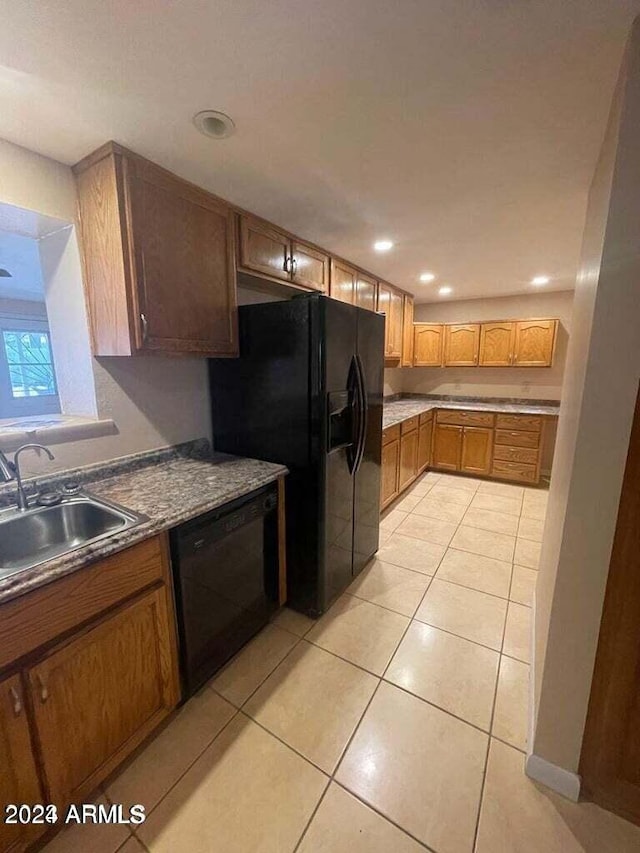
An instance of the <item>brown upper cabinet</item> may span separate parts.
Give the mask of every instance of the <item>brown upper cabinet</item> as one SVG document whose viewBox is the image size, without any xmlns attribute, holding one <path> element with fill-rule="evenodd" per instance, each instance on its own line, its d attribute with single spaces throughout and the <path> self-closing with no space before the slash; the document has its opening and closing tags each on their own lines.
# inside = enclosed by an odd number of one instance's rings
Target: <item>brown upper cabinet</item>
<svg viewBox="0 0 640 853">
<path fill-rule="evenodd" d="M 443 357 L 444 326 L 437 324 L 417 323 L 413 325 L 414 337 L 414 341 L 413 362 L 414 366 L 441 366 Z"/>
<path fill-rule="evenodd" d="M 491 366 L 495 367 L 510 366 L 513 360 L 513 356 L 516 322 L 503 322 L 485 323 L 481 324 L 479 365 L 484 366 Z"/>
<path fill-rule="evenodd" d="M 462 324 L 445 326 L 444 355 L 444 366 L 474 366 L 478 364 L 480 334 L 480 324 Z"/>
<path fill-rule="evenodd" d="M 234 210 L 219 199 L 116 144 L 109 143 L 73 167 L 77 185 L 87 301 L 94 355 L 129 355 L 149 353 L 180 354 L 192 353 L 207 356 L 234 356 L 238 355 L 234 223 Z"/>
<path fill-rule="evenodd" d="M 401 366 L 413 366 L 414 337 L 413 328 L 414 304 L 413 297 L 405 294 L 403 298 L 403 321 Z"/>
<path fill-rule="evenodd" d="M 355 304 L 356 292 L 356 284 L 358 276 L 356 269 L 345 263 L 336 259 L 331 259 L 331 279 L 330 296 L 335 299 L 351 304 Z"/>
<path fill-rule="evenodd" d="M 355 304 L 359 307 L 364 308 L 368 310 L 375 311 L 377 302 L 377 281 L 362 272 L 358 271 L 356 276 L 355 289 Z"/>
<path fill-rule="evenodd" d="M 393 361 L 402 359 L 403 332 L 403 294 L 390 285 L 384 282 L 378 282 L 378 311 L 385 314 L 385 359 Z"/>
<path fill-rule="evenodd" d="M 515 325 L 515 339 L 513 364 L 522 367 L 550 367 L 553 362 L 557 332 L 558 321 L 553 319 L 534 320 L 518 321 Z"/>
<path fill-rule="evenodd" d="M 291 280 L 295 284 L 325 293 L 329 291 L 329 256 L 310 246 L 296 240 L 291 240 Z"/>
</svg>

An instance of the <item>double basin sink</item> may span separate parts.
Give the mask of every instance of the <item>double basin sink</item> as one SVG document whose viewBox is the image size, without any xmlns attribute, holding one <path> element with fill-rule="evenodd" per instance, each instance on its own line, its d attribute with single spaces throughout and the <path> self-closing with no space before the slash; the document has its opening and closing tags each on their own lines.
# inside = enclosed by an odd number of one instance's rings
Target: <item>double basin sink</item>
<svg viewBox="0 0 640 853">
<path fill-rule="evenodd" d="M 12 508 L 0 511 L 0 580 L 55 558 L 123 531 L 141 522 L 143 518 L 121 507 L 83 493 L 74 497 L 64 498 L 55 506 L 33 506 L 24 511 Z"/>
</svg>

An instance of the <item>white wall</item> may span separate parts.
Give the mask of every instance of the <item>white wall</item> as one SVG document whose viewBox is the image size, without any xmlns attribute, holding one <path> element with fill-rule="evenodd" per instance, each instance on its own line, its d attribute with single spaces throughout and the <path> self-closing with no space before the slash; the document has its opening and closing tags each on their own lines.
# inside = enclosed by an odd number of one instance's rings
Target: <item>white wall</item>
<svg viewBox="0 0 640 853">
<path fill-rule="evenodd" d="M 545 317 L 560 319 L 559 334 L 554 363 L 551 368 L 413 368 L 395 369 L 391 385 L 400 387 L 402 392 L 489 397 L 503 397 L 559 400 L 560 396 L 572 314 L 573 290 L 518 296 L 419 304 L 415 306 L 414 322 L 456 323 L 524 318 Z"/>
<path fill-rule="evenodd" d="M 90 366 L 95 384 L 98 417 L 114 418 L 118 431 L 115 435 L 56 446 L 56 463 L 41 461 L 34 455 L 24 459 L 25 470 L 35 472 L 103 460 L 131 453 L 211 435 L 209 397 L 206 362 L 201 359 L 142 358 L 92 360 Z M 76 197 L 74 180 L 70 168 L 0 139 L 0 201 L 72 223 L 76 216 Z M 55 282 L 56 294 L 64 289 L 63 261 L 72 265 L 73 259 L 61 252 L 60 257 L 60 275 Z M 79 290 L 74 289 L 73 311 L 84 311 Z M 81 383 L 88 381 L 89 371 L 85 369 Z"/>
</svg>

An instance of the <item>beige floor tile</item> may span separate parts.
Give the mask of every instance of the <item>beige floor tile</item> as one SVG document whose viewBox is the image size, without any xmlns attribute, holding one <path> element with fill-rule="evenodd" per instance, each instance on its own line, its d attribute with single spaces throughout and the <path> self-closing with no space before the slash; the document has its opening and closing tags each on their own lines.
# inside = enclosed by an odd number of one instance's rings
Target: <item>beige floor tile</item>
<svg viewBox="0 0 640 853">
<path fill-rule="evenodd" d="M 120 848 L 118 849 L 117 853 L 146 853 L 145 849 L 139 841 L 132 835 L 127 842 Z"/>
<path fill-rule="evenodd" d="M 454 584 L 434 579 L 417 611 L 415 618 L 431 625 L 499 651 L 501 645 L 507 607 L 507 602 L 499 598 Z"/>
<path fill-rule="evenodd" d="M 337 780 L 358 796 L 417 838 L 440 853 L 469 853 L 472 847 L 488 737 L 476 729 L 427 703 L 383 682 L 368 709 L 337 773 Z"/>
<path fill-rule="evenodd" d="M 428 471 L 419 478 L 420 481 L 429 483 L 433 485 L 437 483 L 442 479 L 442 475 L 434 471 Z"/>
<path fill-rule="evenodd" d="M 505 631 L 503 653 L 509 656 L 530 664 L 531 651 L 532 608 L 513 602 L 509 602 Z"/>
<path fill-rule="evenodd" d="M 482 646 L 414 620 L 407 631 L 385 675 L 385 679 L 419 696 L 429 702 L 487 731 L 490 725 L 500 654 Z"/>
<path fill-rule="evenodd" d="M 513 746 L 524 751 L 527 745 L 529 694 L 529 665 L 502 655 L 501 659 L 492 731 L 494 736 L 508 742 Z"/>
<path fill-rule="evenodd" d="M 390 853 L 423 853 L 425 848 L 337 784 L 332 782 L 298 849 L 298 853 Z"/>
<path fill-rule="evenodd" d="M 410 620 L 406 617 L 349 595 L 344 595 L 318 622 L 316 626 L 308 633 L 306 639 L 325 649 L 346 659 L 377 675 L 382 675 L 397 646 Z"/>
<path fill-rule="evenodd" d="M 476 492 L 482 481 L 478 479 L 454 474 L 444 474 L 440 476 L 439 485 L 467 491 Z"/>
<path fill-rule="evenodd" d="M 282 607 L 273 618 L 272 623 L 278 627 L 288 631 L 302 638 L 315 623 L 315 620 L 305 615 L 287 607 Z"/>
<path fill-rule="evenodd" d="M 393 534 L 393 531 L 381 529 L 379 529 L 379 537 L 378 539 L 380 548 L 383 545 L 390 539 Z"/>
<path fill-rule="evenodd" d="M 515 537 L 461 524 L 458 528 L 450 543 L 450 547 L 508 562 L 513 560 L 514 549 L 516 541 Z"/>
<path fill-rule="evenodd" d="M 382 514 L 380 521 L 380 528 L 387 531 L 393 532 L 398 526 L 408 515 L 408 513 L 397 509 L 391 509 Z"/>
<path fill-rule="evenodd" d="M 429 491 L 434 487 L 434 482 L 423 479 L 419 479 L 407 490 L 406 494 L 416 497 L 422 497 L 429 493 Z"/>
<path fill-rule="evenodd" d="M 434 574 L 446 550 L 445 546 L 412 537 L 404 536 L 394 532 L 380 547 L 377 553 L 377 557 L 384 562 L 393 564 L 429 575 Z"/>
<path fill-rule="evenodd" d="M 406 512 L 411 512 L 422 499 L 421 495 L 410 493 L 406 493 L 394 502 L 391 508 Z"/>
<path fill-rule="evenodd" d="M 480 821 L 476 853 L 636 853 L 640 848 L 640 829 L 591 803 L 573 803 L 528 779 L 524 773 L 524 755 L 513 748 L 492 739 L 490 750 Z"/>
<path fill-rule="evenodd" d="M 537 570 L 539 566 L 541 547 L 541 543 L 525 539 L 518 538 L 516 542 L 514 560 L 518 565 Z"/>
<path fill-rule="evenodd" d="M 236 712 L 233 706 L 210 689 L 206 687 L 188 701 L 164 730 L 107 787 L 107 793 L 111 801 L 128 805 L 140 802 L 141 795 L 148 813 L 199 756 Z"/>
<path fill-rule="evenodd" d="M 126 825 L 110 823 L 104 823 L 96 824 L 86 823 L 84 824 L 67 824 L 43 849 L 43 853 L 79 853 L 79 851 L 91 851 L 91 853 L 114 853 L 132 836 Z M 93 802 L 98 806 L 109 809 L 109 804 L 104 796 L 86 802 Z M 136 800 L 136 804 L 142 800 L 140 796 Z"/>
<path fill-rule="evenodd" d="M 544 521 L 546 513 L 547 505 L 546 499 L 528 499 L 528 495 L 525 495 L 522 508 L 522 516 L 536 520 Z"/>
<path fill-rule="evenodd" d="M 293 850 L 328 781 L 326 776 L 270 734 L 240 713 L 227 727 L 137 830 L 137 835 L 153 853 L 175 853 L 179 851 L 206 853 L 219 850 L 228 853 L 246 853 L 252 851 L 271 853 Z"/>
<path fill-rule="evenodd" d="M 515 536 L 518 529 L 518 517 L 510 514 L 488 510 L 470 506 L 464 515 L 463 524 L 474 527 Z"/>
<path fill-rule="evenodd" d="M 512 568 L 511 563 L 467 552 L 449 548 L 446 553 L 438 569 L 436 576 L 439 580 L 444 580 L 504 598 L 508 599 Z"/>
<path fill-rule="evenodd" d="M 544 520 L 540 519 L 535 519 L 524 516 L 520 518 L 517 534 L 519 538 L 536 542 L 542 542 L 544 524 Z"/>
<path fill-rule="evenodd" d="M 434 485 L 430 493 L 431 497 L 452 503 L 458 504 L 466 507 L 470 504 L 475 494 L 469 490 L 453 488 L 451 486 L 438 483 Z"/>
<path fill-rule="evenodd" d="M 421 499 L 413 511 L 414 514 L 422 515 L 456 524 L 460 522 L 465 512 L 465 508 L 462 504 L 453 503 L 445 499 L 434 497 L 430 494 Z"/>
<path fill-rule="evenodd" d="M 539 573 L 535 570 L 520 566 L 514 565 L 512 578 L 511 589 L 509 595 L 510 600 L 531 607 L 533 604 L 535 589 Z"/>
<path fill-rule="evenodd" d="M 210 683 L 211 687 L 239 708 L 252 693 L 275 668 L 297 642 L 296 637 L 288 631 L 283 630 L 274 625 L 268 625 L 246 646 L 234 658 Z"/>
<path fill-rule="evenodd" d="M 430 581 L 428 576 L 376 559 L 374 559 L 351 584 L 347 591 L 350 594 L 408 616 L 413 616 L 425 592 Z"/>
<path fill-rule="evenodd" d="M 411 513 L 402 522 L 395 531 L 398 533 L 423 539 L 441 545 L 448 545 L 456 529 L 457 525 L 452 523 Z"/>
<path fill-rule="evenodd" d="M 525 490 L 523 487 L 510 484 L 492 481 L 483 481 L 478 488 L 478 493 L 491 494 L 501 496 L 517 498 L 523 498 Z"/>
<path fill-rule="evenodd" d="M 522 503 L 522 499 L 518 497 L 499 495 L 482 492 L 478 492 L 474 497 L 470 505 L 474 508 L 487 510 L 519 516 L 521 511 Z"/>
<path fill-rule="evenodd" d="M 333 772 L 378 683 L 378 678 L 303 640 L 284 660 L 245 705 L 244 711 L 250 716 L 298 752 L 329 774 Z"/>
</svg>

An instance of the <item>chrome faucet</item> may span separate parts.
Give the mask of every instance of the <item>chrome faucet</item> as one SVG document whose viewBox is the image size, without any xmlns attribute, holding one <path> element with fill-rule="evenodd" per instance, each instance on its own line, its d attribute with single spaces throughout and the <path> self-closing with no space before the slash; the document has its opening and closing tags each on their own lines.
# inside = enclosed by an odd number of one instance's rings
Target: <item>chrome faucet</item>
<svg viewBox="0 0 640 853">
<path fill-rule="evenodd" d="M 15 467 L 9 460 L 1 450 L 0 453 L 0 482 L 9 482 L 15 479 Z"/>
<path fill-rule="evenodd" d="M 55 457 L 48 448 L 42 445 L 33 443 L 28 443 L 18 448 L 14 455 L 13 468 L 15 472 L 15 478 L 17 482 L 17 506 L 20 511 L 24 511 L 28 509 L 28 500 L 23 485 L 19 462 L 19 456 L 24 450 L 29 449 L 43 450 L 47 455 L 50 461 L 53 461 Z"/>
</svg>

